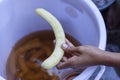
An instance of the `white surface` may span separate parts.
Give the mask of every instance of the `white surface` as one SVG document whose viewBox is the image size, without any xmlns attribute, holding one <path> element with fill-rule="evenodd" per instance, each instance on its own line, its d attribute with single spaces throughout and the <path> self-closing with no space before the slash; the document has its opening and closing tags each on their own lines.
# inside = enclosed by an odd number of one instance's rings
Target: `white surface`
<svg viewBox="0 0 120 80">
<path fill-rule="evenodd" d="M 0 76 L 0 80 L 6 80 L 4 78 Z"/>
<path fill-rule="evenodd" d="M 85 70 L 85 71 L 80 74 L 82 75 L 79 75 L 75 78 L 72 80 L 88 80 L 90 77 L 94 72 L 97 68 L 97 66 L 93 66 L 95 67 L 90 67 Z"/>
<path fill-rule="evenodd" d="M 2 0 L 0 2 L 0 38 L 1 36 L 0 43 L 0 54 L 1 54 L 0 58 L 1 62 L 0 67 L 0 75 L 4 77 L 5 79 L 5 67 L 7 59 L 12 48 L 17 41 L 24 36 L 32 32 L 45 29 L 51 29 L 51 28 L 48 23 L 41 18 L 36 15 L 35 10 L 36 8 L 41 7 L 46 9 L 49 11 L 58 18 L 60 22 L 61 22 L 66 33 L 68 33 L 73 36 L 80 42 L 85 45 L 92 45 L 104 50 L 105 49 L 106 41 L 106 34 L 104 22 L 102 17 L 99 11 L 96 7 L 91 1 L 92 0 L 53 0 L 52 2 L 49 0 Z M 92 69 L 93 71 L 94 73 L 94 69 Z M 88 69 L 87 73 L 89 71 Z"/>
<path fill-rule="evenodd" d="M 100 80 L 104 73 L 106 68 L 104 65 L 99 66 L 101 67 L 101 69 L 98 73 L 98 74 L 95 78 L 94 80 Z"/>
</svg>

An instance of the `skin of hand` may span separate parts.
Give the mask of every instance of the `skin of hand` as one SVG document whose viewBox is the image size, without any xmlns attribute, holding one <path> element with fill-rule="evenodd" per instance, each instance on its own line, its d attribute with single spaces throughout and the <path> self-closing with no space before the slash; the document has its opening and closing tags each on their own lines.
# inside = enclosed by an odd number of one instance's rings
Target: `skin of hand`
<svg viewBox="0 0 120 80">
<path fill-rule="evenodd" d="M 120 55 L 118 52 L 117 54 L 105 51 L 92 46 L 79 46 L 75 47 L 70 41 L 66 39 L 66 44 L 65 42 L 62 46 L 62 48 L 65 52 L 65 54 L 60 63 L 57 65 L 58 69 L 66 68 L 70 68 L 85 67 L 97 65 L 102 65 L 115 66 L 119 66 L 120 68 Z"/>
</svg>

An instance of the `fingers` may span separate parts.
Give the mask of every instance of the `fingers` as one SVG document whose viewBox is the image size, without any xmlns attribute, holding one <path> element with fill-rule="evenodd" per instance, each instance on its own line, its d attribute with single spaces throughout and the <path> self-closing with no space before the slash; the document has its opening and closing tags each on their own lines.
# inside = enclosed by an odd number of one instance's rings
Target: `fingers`
<svg viewBox="0 0 120 80">
<path fill-rule="evenodd" d="M 79 47 L 75 47 L 68 39 L 66 39 L 66 43 L 63 43 L 62 46 L 61 46 L 64 51 L 71 54 L 74 53 L 75 55 L 79 55 L 80 53 L 80 49 L 81 49 L 79 45 Z M 53 43 L 55 44 L 56 42 L 54 39 Z"/>
<path fill-rule="evenodd" d="M 53 40 L 54 45 L 56 42 L 56 40 Z"/>
<path fill-rule="evenodd" d="M 62 46 L 62 49 L 66 52 L 78 52 L 79 51 L 79 47 L 69 46 L 68 45 L 64 43 Z"/>
<path fill-rule="evenodd" d="M 74 46 L 67 38 L 65 41 L 68 46 L 72 46 L 73 47 Z M 53 40 L 54 45 L 56 42 L 56 40 Z"/>
<path fill-rule="evenodd" d="M 67 39 L 65 40 L 67 45 L 73 47 L 75 46 Z"/>
<path fill-rule="evenodd" d="M 70 68 L 71 64 L 72 65 L 70 61 L 71 60 L 68 60 L 64 62 L 60 62 L 57 66 L 58 69 L 69 68 Z"/>
<path fill-rule="evenodd" d="M 65 43 L 63 43 L 61 47 L 62 47 L 63 51 L 64 50 L 68 49 L 69 46 Z"/>
<path fill-rule="evenodd" d="M 60 62 L 57 66 L 58 69 L 69 68 L 69 63 L 67 62 Z"/>
<path fill-rule="evenodd" d="M 67 57 L 63 57 L 62 59 L 62 63 L 63 62 L 67 61 Z"/>
<path fill-rule="evenodd" d="M 69 68 L 73 68 L 75 66 L 77 59 L 77 58 L 78 57 L 74 56 L 71 58 L 67 59 L 63 62 L 60 62 L 57 66 L 58 69 Z"/>
</svg>

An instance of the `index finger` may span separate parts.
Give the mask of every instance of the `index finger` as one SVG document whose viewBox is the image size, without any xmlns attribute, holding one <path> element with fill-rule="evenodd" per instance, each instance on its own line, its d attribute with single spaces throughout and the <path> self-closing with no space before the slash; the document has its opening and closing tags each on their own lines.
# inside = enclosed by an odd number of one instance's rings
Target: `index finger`
<svg viewBox="0 0 120 80">
<path fill-rule="evenodd" d="M 65 41 L 68 46 L 73 47 L 75 46 L 71 43 L 73 42 L 70 42 L 66 37 Z"/>
</svg>

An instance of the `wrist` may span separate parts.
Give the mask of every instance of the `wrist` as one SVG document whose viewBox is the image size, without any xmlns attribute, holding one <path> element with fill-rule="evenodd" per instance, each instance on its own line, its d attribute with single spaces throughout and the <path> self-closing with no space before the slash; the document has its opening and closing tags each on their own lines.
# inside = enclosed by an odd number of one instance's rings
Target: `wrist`
<svg viewBox="0 0 120 80">
<path fill-rule="evenodd" d="M 119 65 L 120 61 L 120 54 L 119 53 L 115 53 L 109 52 L 106 51 L 106 52 L 102 54 L 101 58 L 100 65 L 113 66 L 119 66 L 120 68 L 120 63 Z"/>
<path fill-rule="evenodd" d="M 107 53 L 104 51 L 102 51 L 98 53 L 96 59 L 96 63 L 97 61 L 96 65 L 106 65 L 107 62 L 109 58 L 107 57 Z"/>
</svg>

